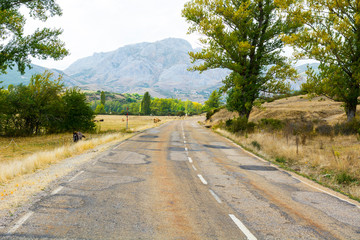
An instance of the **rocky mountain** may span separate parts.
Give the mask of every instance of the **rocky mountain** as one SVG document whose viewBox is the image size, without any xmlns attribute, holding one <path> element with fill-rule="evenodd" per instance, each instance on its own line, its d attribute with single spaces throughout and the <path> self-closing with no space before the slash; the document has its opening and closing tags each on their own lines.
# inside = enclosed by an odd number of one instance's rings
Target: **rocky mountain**
<svg viewBox="0 0 360 240">
<path fill-rule="evenodd" d="M 78 60 L 64 71 L 67 75 L 79 82 L 81 88 L 92 90 L 105 90 L 114 92 L 143 93 L 148 90 L 152 96 L 159 97 L 171 97 L 183 99 L 189 99 L 202 102 L 207 99 L 210 93 L 221 85 L 221 80 L 227 75 L 228 71 L 220 69 L 208 71 L 201 74 L 197 72 L 190 72 L 186 70 L 192 66 L 188 52 L 195 51 L 187 40 L 170 38 L 153 43 L 140 43 L 123 47 L 111 52 L 103 53 L 96 53 L 92 56 Z"/>
<path fill-rule="evenodd" d="M 56 78 L 59 74 L 63 75 L 65 86 L 78 86 L 86 90 L 103 90 L 120 93 L 137 93 L 142 94 L 148 90 L 153 97 L 188 99 L 199 102 L 204 102 L 209 96 L 212 91 L 219 88 L 222 84 L 222 80 L 226 77 L 229 72 L 223 69 L 219 69 L 207 71 L 201 74 L 198 72 L 190 72 L 186 70 L 192 66 L 188 53 L 191 51 L 199 51 L 199 49 L 193 49 L 191 45 L 186 40 L 180 39 L 171 38 L 152 43 L 142 43 L 125 46 L 111 52 L 101 53 L 96 53 L 92 56 L 77 60 L 69 67 L 63 71 L 51 69 Z M 20 75 L 17 71 L 12 70 L 6 75 L 0 75 L 1 86 L 5 87 L 9 84 L 17 84 L 22 83 L 27 84 L 34 73 L 42 73 L 47 69 L 39 66 L 33 65 L 32 69 L 27 71 L 25 75 Z M 296 83 L 291 83 L 293 89 L 300 89 L 300 85 L 306 80 L 305 71 L 308 64 L 316 69 L 318 64 L 309 64 L 306 61 L 295 66 L 301 76 L 301 80 Z"/>
</svg>

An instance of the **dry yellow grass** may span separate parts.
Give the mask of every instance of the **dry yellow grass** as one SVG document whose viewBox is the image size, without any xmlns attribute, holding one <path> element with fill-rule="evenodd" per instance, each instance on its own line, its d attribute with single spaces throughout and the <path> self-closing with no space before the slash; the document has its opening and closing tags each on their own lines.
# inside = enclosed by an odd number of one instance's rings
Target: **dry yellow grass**
<svg viewBox="0 0 360 240">
<path fill-rule="evenodd" d="M 280 134 L 275 134 L 260 132 L 244 135 L 236 135 L 223 130 L 216 130 L 223 135 L 237 142 L 256 153 L 261 155 L 274 162 L 292 169 L 302 174 L 306 175 L 335 189 L 338 189 L 360 200 L 360 185 L 357 181 L 349 184 L 340 184 L 337 179 L 345 172 L 347 176 L 356 177 L 360 176 L 360 146 L 359 142 L 355 136 L 339 136 L 333 139 L 321 136 L 315 137 L 307 141 L 306 145 L 299 145 L 298 154 L 295 138 L 294 136 L 288 140 Z M 261 148 L 259 149 L 252 143 L 257 142 Z M 282 163 L 281 157 L 287 163 Z"/>
<path fill-rule="evenodd" d="M 360 143 L 357 136 L 338 136 L 334 137 L 316 136 L 312 134 L 308 137 L 305 145 L 299 145 L 297 154 L 296 136 L 293 136 L 288 139 L 280 132 L 269 133 L 258 131 L 245 136 L 232 134 L 223 130 L 217 130 L 222 134 L 232 139 L 246 147 L 272 161 L 279 159 L 277 163 L 308 176 L 334 188 L 349 194 L 360 200 L 360 182 L 354 179 L 359 179 L 360 173 Z M 255 122 L 263 118 L 273 118 L 282 120 L 287 119 L 299 120 L 301 119 L 314 120 L 332 125 L 346 120 L 344 110 L 341 106 L 341 103 L 335 102 L 324 97 L 318 97 L 310 100 L 305 96 L 297 96 L 279 100 L 269 103 L 264 104 L 261 108 L 254 109 L 250 116 L 250 120 Z M 214 115 L 210 124 L 214 125 L 221 121 L 225 121 L 234 116 L 224 110 Z M 260 145 L 261 149 L 257 149 L 256 142 Z"/>
<path fill-rule="evenodd" d="M 252 112 L 250 117 L 250 121 L 257 121 L 263 118 L 288 119 L 297 119 L 304 118 L 310 120 L 321 120 L 326 121 L 331 124 L 346 120 L 346 117 L 342 103 L 331 100 L 325 97 L 317 97 L 310 99 L 305 95 L 301 95 L 303 96 L 298 96 L 281 99 L 270 103 L 266 103 L 261 106 L 261 108 L 254 108 Z"/>
<path fill-rule="evenodd" d="M 130 137 L 132 133 L 122 133 L 126 125 L 122 120 L 124 116 L 98 116 L 97 119 L 104 119 L 104 122 L 97 123 L 101 126 L 99 134 L 93 134 L 85 133 L 87 140 L 76 143 L 72 143 L 72 134 L 49 135 L 45 136 L 22 138 L 12 138 L 14 139 L 4 138 L 0 138 L 0 183 L 6 182 L 18 176 L 33 172 L 39 168 L 43 168 L 51 164 L 74 155 L 83 153 L 87 150 L 91 149 L 98 145 L 114 141 L 118 141 Z M 139 116 L 129 116 L 129 128 L 133 131 L 137 131 L 157 126 L 165 122 L 177 119 L 176 117 L 163 117 L 161 122 L 156 124 L 153 121 L 153 117 Z M 116 133 L 104 134 L 101 132 L 114 132 Z"/>
</svg>

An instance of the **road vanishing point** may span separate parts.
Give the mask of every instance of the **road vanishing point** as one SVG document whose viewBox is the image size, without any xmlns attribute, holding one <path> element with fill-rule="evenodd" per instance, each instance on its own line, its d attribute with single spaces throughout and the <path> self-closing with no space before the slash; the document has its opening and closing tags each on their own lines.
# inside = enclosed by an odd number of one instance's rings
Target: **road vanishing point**
<svg viewBox="0 0 360 240">
<path fill-rule="evenodd" d="M 333 192 L 314 184 L 292 173 L 287 172 L 245 151 L 230 141 L 197 124 L 198 119 L 171 121 L 156 128 L 147 130 L 115 146 L 99 155 L 59 181 L 47 195 L 34 203 L 27 212 L 12 222 L 0 236 L 1 239 L 227 239 L 360 239 L 360 211 L 359 204 Z"/>
</svg>

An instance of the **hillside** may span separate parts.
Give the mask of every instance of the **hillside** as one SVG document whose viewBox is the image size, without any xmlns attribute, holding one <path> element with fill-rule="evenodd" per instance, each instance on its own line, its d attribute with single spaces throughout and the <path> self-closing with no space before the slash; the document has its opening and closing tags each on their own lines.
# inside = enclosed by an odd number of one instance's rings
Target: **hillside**
<svg viewBox="0 0 360 240">
<path fill-rule="evenodd" d="M 0 83 L 0 88 L 1 87 L 7 88 L 9 84 L 15 85 L 22 84 L 27 85 L 30 81 L 32 75 L 36 74 L 40 74 L 44 73 L 45 70 L 47 70 L 54 73 L 54 78 L 58 78 L 60 74 L 61 75 L 63 76 L 64 85 L 70 87 L 74 86 L 78 86 L 79 84 L 78 82 L 67 75 L 62 71 L 61 70 L 53 69 L 49 69 L 36 65 L 32 64 L 31 70 L 27 68 L 24 75 L 22 75 L 18 72 L 16 68 L 12 70 L 8 69 L 8 73 L 3 75 L 0 75 L 0 82 L 2 81 L 2 83 Z"/>
<path fill-rule="evenodd" d="M 296 96 L 277 100 L 273 102 L 263 104 L 260 108 L 254 108 L 250 116 L 250 121 L 256 122 L 263 118 L 271 118 L 283 120 L 286 119 L 305 119 L 315 121 L 326 122 L 329 124 L 335 124 L 346 120 L 346 116 L 341 102 L 336 102 L 325 97 L 318 97 L 310 99 L 305 95 L 301 96 Z M 224 109 L 213 115 L 211 119 L 213 124 L 221 120 L 225 121 L 230 118 L 237 116 L 235 113 L 231 113 Z M 360 109 L 358 109 L 358 114 L 360 114 Z"/>
</svg>

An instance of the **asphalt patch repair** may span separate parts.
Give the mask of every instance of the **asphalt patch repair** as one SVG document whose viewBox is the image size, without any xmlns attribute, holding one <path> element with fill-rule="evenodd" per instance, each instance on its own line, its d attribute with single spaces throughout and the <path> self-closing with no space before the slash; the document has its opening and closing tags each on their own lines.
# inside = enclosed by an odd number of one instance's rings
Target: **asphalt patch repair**
<svg viewBox="0 0 360 240">
<path fill-rule="evenodd" d="M 241 169 L 255 171 L 278 171 L 278 169 L 274 167 L 270 166 L 266 166 L 252 165 L 243 165 L 239 166 Z"/>
<path fill-rule="evenodd" d="M 229 147 L 218 145 L 203 145 L 204 147 L 216 149 L 231 149 L 233 148 Z"/>
</svg>

